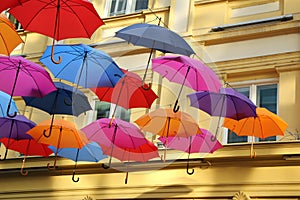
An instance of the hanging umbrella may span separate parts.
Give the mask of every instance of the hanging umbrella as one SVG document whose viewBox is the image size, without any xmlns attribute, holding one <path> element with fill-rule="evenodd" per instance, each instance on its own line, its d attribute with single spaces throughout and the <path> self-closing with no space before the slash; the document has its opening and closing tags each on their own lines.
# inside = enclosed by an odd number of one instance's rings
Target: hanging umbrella
<svg viewBox="0 0 300 200">
<path fill-rule="evenodd" d="M 7 110 L 10 115 L 12 115 L 12 113 L 17 113 L 18 111 L 18 109 L 14 100 L 12 98 L 10 105 L 11 103 L 10 110 L 8 110 L 8 107 L 10 99 L 10 95 L 7 94 L 7 93 L 0 91 L 0 117 L 6 117 L 7 115 Z"/>
<path fill-rule="evenodd" d="M 43 136 L 46 135 L 44 134 L 49 135 L 49 133 L 51 125 L 51 120 L 46 120 L 40 123 L 26 133 L 31 136 L 39 143 L 47 144 L 56 147 L 57 149 L 64 148 L 77 148 L 81 149 L 84 145 L 88 143 L 88 140 L 83 132 L 77 129 L 76 128 L 74 123 L 62 119 L 60 120 L 56 119 L 53 121 L 52 128 L 52 134 L 48 137 Z M 50 167 L 50 163 L 48 163 L 48 169 L 52 169 L 56 167 L 57 155 L 58 152 L 55 152 L 55 156 L 54 165 L 53 167 Z"/>
<path fill-rule="evenodd" d="M 202 134 L 199 134 L 188 137 L 179 137 L 177 136 L 168 138 L 168 144 L 167 142 L 167 138 L 165 137 L 159 137 L 158 139 L 168 148 L 176 149 L 182 151 L 186 152 L 188 153 L 188 157 L 187 168 L 186 170 L 189 175 L 192 175 L 194 172 L 194 168 L 190 173 L 189 169 L 189 158 L 191 153 L 212 153 L 217 150 L 221 148 L 222 148 L 222 144 L 217 140 L 212 141 L 211 139 L 210 139 L 212 135 L 208 130 L 201 128 Z"/>
<path fill-rule="evenodd" d="M 23 139 L 31 139 L 31 135 L 30 137 L 26 132 L 34 127 L 35 127 L 36 124 L 22 115 L 18 115 L 12 118 L 8 117 L 0 117 L 0 138 L 8 138 L 8 147 L 9 145 L 10 139 L 20 140 Z M 7 147 L 3 158 L 0 160 L 5 160 L 7 156 L 8 151 Z"/>
<path fill-rule="evenodd" d="M 160 56 L 162 57 L 152 59 L 152 70 L 160 74 L 165 77 L 170 81 L 175 82 L 181 84 L 181 87 L 174 106 L 174 112 L 179 111 L 179 106 L 177 106 L 179 99 L 181 93 L 184 85 L 197 91 L 205 91 L 218 92 L 222 85 L 218 77 L 212 69 L 208 67 L 199 60 L 198 60 L 181 55 L 178 56 L 174 55 L 169 56 Z"/>
<path fill-rule="evenodd" d="M 253 149 L 254 137 L 262 138 L 262 139 L 273 136 L 280 135 L 284 135 L 285 130 L 288 126 L 288 124 L 277 115 L 273 113 L 265 108 L 262 108 L 258 107 L 257 109 L 256 107 L 256 112 L 257 116 L 255 117 L 249 117 L 239 120 L 238 121 L 233 119 L 227 118 L 225 118 L 223 126 L 229 129 L 237 134 L 237 135 L 242 136 L 252 136 L 253 138 L 251 146 L 251 150 L 250 155 L 251 157 L 255 157 L 255 152 L 253 152 Z"/>
<path fill-rule="evenodd" d="M 125 74 L 113 88 L 109 87 L 92 88 L 92 91 L 98 96 L 99 100 L 108 102 L 116 104 L 115 108 L 111 117 L 114 118 L 117 106 L 120 106 L 126 109 L 135 108 L 150 108 L 154 100 L 158 97 L 152 89 L 144 90 L 142 87 L 143 82 L 139 75 L 135 73 L 123 70 Z"/>
<path fill-rule="evenodd" d="M 116 158 L 121 161 L 124 162 L 128 162 L 132 161 L 139 162 L 146 162 L 150 160 L 151 159 L 159 157 L 158 150 L 158 149 L 154 144 L 149 141 L 147 141 L 147 143 L 141 145 L 136 148 L 122 148 L 115 146 L 113 151 L 112 153 L 112 157 Z M 110 147 L 108 147 L 104 145 L 102 145 L 103 152 L 108 155 L 109 155 L 111 151 Z M 127 184 L 128 178 L 128 169 L 126 172 L 125 184 Z"/>
<path fill-rule="evenodd" d="M 160 108 L 142 116 L 134 122 L 139 126 L 141 130 L 147 131 L 160 136 L 166 137 L 167 139 L 166 143 L 168 144 L 168 138 L 172 136 L 189 137 L 198 134 L 202 133 L 199 127 L 197 122 L 187 113 L 179 111 L 175 113 L 172 109 L 168 108 L 162 109 L 164 108 Z M 166 150 L 165 148 L 164 157 L 164 161 L 166 158 Z"/>
<path fill-rule="evenodd" d="M 67 158 L 72 160 L 75 162 L 75 166 L 74 166 L 72 178 L 73 182 L 78 182 L 79 180 L 79 176 L 76 180 L 75 177 L 75 175 L 77 166 L 77 162 L 80 161 L 97 162 L 105 158 L 107 158 L 107 156 L 103 154 L 103 152 L 100 146 L 95 142 L 90 142 L 82 147 L 81 149 L 77 148 L 63 148 L 57 149 L 53 146 L 48 147 L 54 152 L 57 152 L 57 155 L 61 157 Z"/>
<path fill-rule="evenodd" d="M 151 53 L 150 53 L 146 69 L 143 78 L 143 83 L 145 80 L 150 61 L 153 51 L 154 50 L 158 50 L 164 53 L 174 53 L 189 56 L 195 53 L 186 41 L 180 36 L 176 33 L 164 27 L 158 25 L 143 23 L 137 23 L 139 24 L 134 24 L 126 27 L 116 32 L 115 36 L 125 40 L 134 45 L 139 46 L 143 46 L 151 49 Z"/>
<path fill-rule="evenodd" d="M 40 60 L 54 75 L 57 79 L 58 78 L 69 81 L 78 85 L 86 88 L 99 87 L 113 87 L 120 79 L 124 74 L 122 71 L 109 55 L 99 50 L 90 47 L 84 44 L 77 44 L 73 45 L 56 45 L 56 50 L 54 55 L 64 57 L 64 60 L 58 65 L 53 63 L 50 58 L 51 56 L 49 45 L 40 59 Z"/>
<path fill-rule="evenodd" d="M 0 56 L 0 90 L 5 92 L 11 95 L 7 111 L 7 116 L 13 117 L 17 114 L 11 115 L 9 114 L 10 106 L 11 106 L 12 96 L 25 96 L 42 97 L 51 92 L 57 90 L 48 72 L 40 65 L 30 61 L 22 57 L 18 56 Z"/>
<path fill-rule="evenodd" d="M 61 40 L 69 38 L 90 38 L 95 31 L 104 23 L 98 14 L 91 2 L 84 0 L 29 0 L 21 5 L 13 7 L 8 11 L 22 24 L 24 29 L 42 34 L 53 38 L 52 51 L 52 61 L 56 63 L 61 63 L 61 57 L 59 57 L 59 61 L 55 61 L 53 56 L 54 50 L 54 44 L 55 40 Z"/>
<path fill-rule="evenodd" d="M 55 87 L 56 85 L 57 90 L 52 92 L 41 98 L 31 97 L 23 97 L 24 101 L 25 101 L 26 105 L 38 108 L 52 115 L 52 124 L 53 122 L 55 114 L 62 114 L 78 116 L 82 113 L 92 109 L 90 105 L 87 97 L 84 93 L 79 90 L 77 90 L 71 86 L 68 85 L 61 82 L 55 82 Z M 49 135 L 45 135 L 45 137 L 50 137 L 52 128 L 50 127 Z"/>
<path fill-rule="evenodd" d="M 23 43 L 23 41 L 17 32 L 16 33 L 15 27 L 6 17 L 4 14 L 0 14 L 0 54 L 9 55 L 19 44 Z M 2 1 L 1 4 L 2 6 Z"/>
<path fill-rule="evenodd" d="M 16 6 L 21 5 L 27 1 L 29 0 L 2 0 L 0 6 L 0 14 L 3 10 L 4 11 L 8 9 Z"/>
<path fill-rule="evenodd" d="M 89 124 L 83 128 L 81 130 L 86 134 L 87 138 L 91 141 L 96 141 L 102 148 L 102 144 L 103 145 L 111 148 L 110 158 L 108 166 L 110 167 L 111 163 L 112 155 L 115 146 L 122 148 L 136 148 L 143 144 L 147 143 L 148 141 L 144 136 L 142 132 L 133 124 L 129 122 L 124 121 L 120 119 L 116 119 L 112 120 L 108 118 L 101 118 Z"/>
<path fill-rule="evenodd" d="M 24 157 L 22 162 L 22 166 L 20 172 L 22 175 L 26 175 L 28 174 L 28 170 L 24 171 L 26 157 L 31 155 L 47 157 L 51 154 L 54 153 L 48 147 L 48 145 L 44 144 L 38 143 L 33 139 L 25 139 L 17 140 L 6 138 L 2 138 L 0 141 L 2 143 L 6 146 L 7 149 L 10 149 L 18 152 L 24 154 Z"/>
<path fill-rule="evenodd" d="M 220 118 L 225 117 L 234 119 L 239 120 L 247 117 L 251 117 L 256 116 L 256 105 L 248 98 L 244 95 L 238 92 L 231 88 L 221 88 L 219 93 L 206 91 L 202 91 L 193 93 L 188 95 L 188 97 L 190 100 L 190 105 L 199 109 L 213 116 L 219 116 L 216 133 L 212 138 L 212 140 L 216 139 L 220 123 Z"/>
</svg>

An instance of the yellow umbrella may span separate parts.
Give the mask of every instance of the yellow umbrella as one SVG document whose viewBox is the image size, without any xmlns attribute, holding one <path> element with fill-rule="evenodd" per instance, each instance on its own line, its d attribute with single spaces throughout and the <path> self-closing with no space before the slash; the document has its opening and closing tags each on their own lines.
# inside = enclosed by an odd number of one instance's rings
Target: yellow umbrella
<svg viewBox="0 0 300 200">
<path fill-rule="evenodd" d="M 0 54 L 9 55 L 19 44 L 23 43 L 23 41 L 20 37 L 18 33 L 16 31 L 14 26 L 7 18 L 4 14 L 0 14 Z"/>
</svg>

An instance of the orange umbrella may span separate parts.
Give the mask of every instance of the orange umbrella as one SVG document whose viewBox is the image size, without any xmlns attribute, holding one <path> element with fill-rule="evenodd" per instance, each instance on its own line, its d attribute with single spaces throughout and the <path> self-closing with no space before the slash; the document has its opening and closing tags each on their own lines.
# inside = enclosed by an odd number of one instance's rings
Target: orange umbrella
<svg viewBox="0 0 300 200">
<path fill-rule="evenodd" d="M 237 134 L 237 135 L 242 136 L 251 136 L 261 138 L 265 138 L 278 135 L 284 135 L 284 133 L 288 125 L 285 121 L 284 121 L 277 115 L 271 112 L 265 108 L 258 108 L 260 107 L 256 108 L 257 117 L 250 117 L 239 120 L 238 121 L 233 119 L 227 118 L 225 118 L 223 126 L 229 129 Z M 253 152 L 253 141 L 252 139 L 251 152 L 251 157 L 255 157 L 255 152 Z"/>
<path fill-rule="evenodd" d="M 50 129 L 51 124 L 51 120 L 46 120 L 37 125 L 26 133 L 30 134 L 36 141 L 36 142 L 50 145 L 56 147 L 57 149 L 62 148 L 76 148 L 80 149 L 85 145 L 89 143 L 88 139 L 87 138 L 83 132 L 77 129 L 76 128 L 74 123 L 62 119 L 58 119 L 53 121 L 52 127 L 51 134 L 49 137 L 45 137 L 47 136 Z M 54 168 L 56 165 L 57 151 L 56 150 L 55 155 Z M 48 167 L 50 170 L 49 164 L 48 162 Z"/>
<path fill-rule="evenodd" d="M 23 41 L 20 37 L 18 33 L 16 31 L 14 26 L 7 18 L 4 14 L 0 14 L 0 54 L 8 55 L 21 43 L 23 43 Z"/>
<path fill-rule="evenodd" d="M 187 113 L 179 111 L 175 113 L 172 108 L 160 108 L 153 111 L 138 118 L 135 122 L 142 130 L 150 132 L 161 136 L 166 137 L 166 147 L 168 143 L 168 137 L 175 136 L 183 137 L 187 137 L 192 136 L 198 134 L 202 134 L 201 130 L 199 127 L 197 122 Z M 166 151 L 165 151 L 164 159 L 165 161 L 166 155 Z"/>
</svg>

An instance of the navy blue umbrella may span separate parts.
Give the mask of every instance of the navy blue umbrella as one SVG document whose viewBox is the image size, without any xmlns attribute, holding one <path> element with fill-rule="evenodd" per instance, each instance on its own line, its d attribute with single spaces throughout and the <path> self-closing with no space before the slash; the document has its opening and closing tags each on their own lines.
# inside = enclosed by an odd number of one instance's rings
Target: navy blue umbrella
<svg viewBox="0 0 300 200">
<path fill-rule="evenodd" d="M 57 78 L 63 79 L 76 84 L 77 86 L 81 86 L 86 88 L 103 87 L 114 87 L 115 85 L 124 74 L 122 71 L 110 56 L 104 52 L 90 47 L 84 44 L 76 44 L 72 45 L 55 45 L 55 49 L 54 58 L 62 57 L 62 62 L 58 64 L 53 63 L 51 60 L 51 46 L 48 46 L 40 60 L 53 74 Z"/>
</svg>

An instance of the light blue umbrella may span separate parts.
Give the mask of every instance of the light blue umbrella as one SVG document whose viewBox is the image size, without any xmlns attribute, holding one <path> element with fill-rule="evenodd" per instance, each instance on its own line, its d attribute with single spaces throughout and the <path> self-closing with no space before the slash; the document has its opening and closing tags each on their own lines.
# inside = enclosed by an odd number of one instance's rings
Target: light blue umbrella
<svg viewBox="0 0 300 200">
<path fill-rule="evenodd" d="M 12 100 L 10 96 L 10 95 L 4 92 L 0 91 L 0 117 L 7 117 L 7 110 L 10 115 L 11 115 L 18 112 L 18 109 L 13 99 Z M 10 101 L 11 100 L 11 103 Z"/>
<path fill-rule="evenodd" d="M 55 51 L 54 56 L 55 58 L 60 57 L 62 58 L 62 62 L 58 64 L 53 63 L 51 60 L 51 46 L 48 46 L 40 60 L 53 74 L 57 78 L 69 81 L 78 85 L 86 88 L 103 87 L 114 87 L 115 85 L 124 74 L 119 67 L 109 55 L 104 52 L 90 47 L 84 44 L 76 44 L 72 45 L 55 45 Z"/>
<path fill-rule="evenodd" d="M 75 161 L 75 165 L 73 171 L 72 179 L 74 182 L 78 182 L 79 180 L 79 178 L 78 177 L 75 181 L 75 173 L 77 165 L 77 162 L 80 161 L 97 162 L 105 158 L 107 158 L 107 156 L 103 154 L 103 152 L 100 146 L 95 142 L 90 142 L 90 143 L 82 147 L 81 149 L 77 148 L 60 148 L 58 149 L 53 146 L 49 146 L 49 147 L 53 152 L 57 152 L 57 155 L 61 157 L 67 158 L 72 160 Z"/>
</svg>

